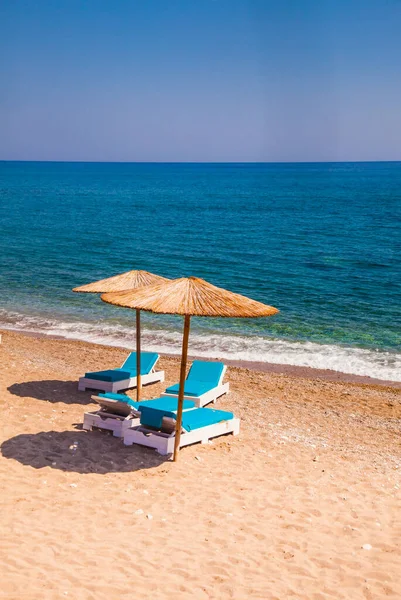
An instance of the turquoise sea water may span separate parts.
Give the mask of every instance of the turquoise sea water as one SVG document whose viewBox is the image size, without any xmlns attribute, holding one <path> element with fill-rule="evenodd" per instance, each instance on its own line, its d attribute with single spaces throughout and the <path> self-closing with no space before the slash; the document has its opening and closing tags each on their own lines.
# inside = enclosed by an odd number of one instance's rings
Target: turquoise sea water
<svg viewBox="0 0 401 600">
<path fill-rule="evenodd" d="M 132 269 L 144 269 L 170 277 L 196 275 L 224 287 L 280 308 L 280 315 L 267 319 L 243 320 L 193 319 L 190 344 L 191 354 L 311 366 L 401 381 L 401 262 L 401 163 L 231 164 L 141 164 L 1 162 L 0 167 L 0 326 L 50 333 L 131 347 L 134 343 L 134 312 L 103 304 L 97 296 L 71 293 L 71 287 Z M 144 315 L 144 338 L 147 348 L 179 353 L 182 323 L 179 318 Z"/>
</svg>

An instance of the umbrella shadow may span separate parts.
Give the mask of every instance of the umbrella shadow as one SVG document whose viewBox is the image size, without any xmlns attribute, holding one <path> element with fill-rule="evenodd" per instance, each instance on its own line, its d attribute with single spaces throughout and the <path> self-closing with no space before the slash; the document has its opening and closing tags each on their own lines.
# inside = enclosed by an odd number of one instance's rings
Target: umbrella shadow
<svg viewBox="0 0 401 600">
<path fill-rule="evenodd" d="M 37 469 L 48 467 L 66 472 L 73 472 L 83 474 L 93 473 L 98 474 L 130 472 L 154 468 L 168 461 L 168 457 L 162 456 L 143 447 L 135 445 L 128 447 L 124 446 L 121 440 L 109 435 L 104 432 L 76 430 L 77 431 L 49 431 L 32 434 L 21 434 L 3 442 L 0 448 L 3 457 L 16 460 L 22 464 Z"/>
<path fill-rule="evenodd" d="M 40 380 L 38 381 L 30 381 L 12 384 L 7 389 L 11 394 L 22 397 L 29 397 L 53 403 L 78 404 L 84 405 L 93 403 L 89 392 L 78 392 L 76 381 L 46 380 Z"/>
</svg>

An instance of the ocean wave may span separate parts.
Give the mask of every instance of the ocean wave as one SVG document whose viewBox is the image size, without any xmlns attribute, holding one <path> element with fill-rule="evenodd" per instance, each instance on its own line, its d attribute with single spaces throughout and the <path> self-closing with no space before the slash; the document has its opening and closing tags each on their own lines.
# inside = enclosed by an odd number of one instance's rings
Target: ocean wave
<svg viewBox="0 0 401 600">
<path fill-rule="evenodd" d="M 228 359 L 242 361 L 272 363 L 332 370 L 344 373 L 371 377 L 384 380 L 401 381 L 401 353 L 347 347 L 331 344 L 320 344 L 313 342 L 298 342 L 262 337 L 211 333 L 191 331 L 189 353 L 198 357 Z M 0 310 L 0 328 L 13 329 L 114 346 L 121 346 L 130 349 L 135 349 L 135 328 L 130 329 L 118 324 L 105 321 L 93 323 L 73 321 L 64 321 Z M 169 354 L 181 354 L 182 332 L 162 329 L 149 329 L 145 327 L 142 332 L 142 347 L 152 351 Z"/>
</svg>

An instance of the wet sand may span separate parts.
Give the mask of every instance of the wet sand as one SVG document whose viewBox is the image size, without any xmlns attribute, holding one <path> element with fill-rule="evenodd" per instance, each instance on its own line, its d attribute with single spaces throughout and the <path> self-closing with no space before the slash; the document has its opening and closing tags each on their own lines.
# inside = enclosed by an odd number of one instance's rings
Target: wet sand
<svg viewBox="0 0 401 600">
<path fill-rule="evenodd" d="M 86 371 L 120 366 L 128 352 L 121 349 L 2 331 L 0 384 L 1 430 L 0 476 L 2 492 L 0 567 L 1 575 L 0 599 L 104 599 L 109 598 L 196 599 L 369 599 L 401 597 L 401 509 L 400 490 L 401 454 L 401 386 L 346 377 L 335 380 L 337 374 L 264 367 L 260 365 L 229 366 L 226 377 L 232 388 L 216 405 L 241 417 L 241 436 L 216 438 L 211 445 L 195 445 L 182 450 L 177 464 L 144 447 L 124 447 L 121 441 L 103 432 L 84 432 L 81 427 L 84 411 L 97 409 L 89 392 L 77 392 L 77 379 Z M 144 398 L 157 397 L 165 386 L 178 381 L 179 359 L 163 356 L 158 364 L 166 373 L 166 383 L 144 387 Z"/>
</svg>

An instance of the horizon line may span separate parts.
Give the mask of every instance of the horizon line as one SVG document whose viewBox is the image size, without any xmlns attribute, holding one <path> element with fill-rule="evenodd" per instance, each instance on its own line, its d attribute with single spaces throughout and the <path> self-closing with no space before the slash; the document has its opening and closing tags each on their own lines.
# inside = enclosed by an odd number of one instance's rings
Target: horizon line
<svg viewBox="0 0 401 600">
<path fill-rule="evenodd" d="M 158 164 L 162 165 L 173 164 L 204 164 L 206 165 L 243 164 L 325 164 L 378 163 L 400 163 L 401 159 L 357 160 L 316 160 L 304 161 L 300 160 L 288 161 L 150 161 L 139 161 L 93 160 L 56 160 L 10 159 L 0 159 L 0 163 L 34 163 L 91 164 Z"/>
</svg>

